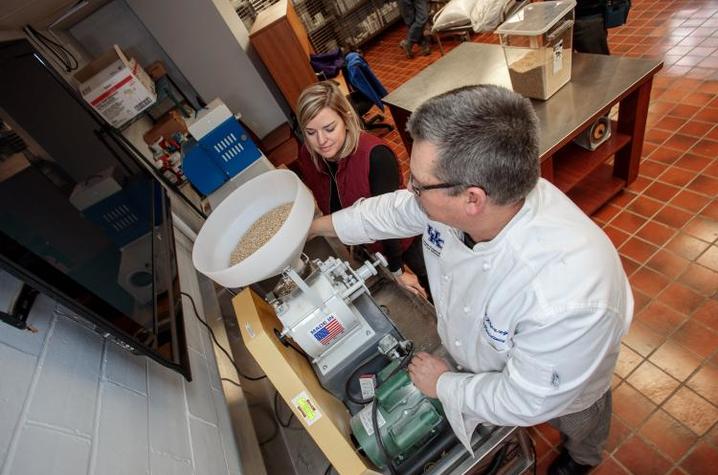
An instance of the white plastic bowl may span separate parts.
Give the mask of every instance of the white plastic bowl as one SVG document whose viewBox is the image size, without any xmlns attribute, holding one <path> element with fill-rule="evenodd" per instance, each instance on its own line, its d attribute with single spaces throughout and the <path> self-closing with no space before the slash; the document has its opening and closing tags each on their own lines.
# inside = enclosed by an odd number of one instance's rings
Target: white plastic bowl
<svg viewBox="0 0 718 475">
<path fill-rule="evenodd" d="M 273 170 L 259 175 L 233 191 L 211 214 L 203 226 L 195 242 L 192 255 L 194 265 L 197 270 L 224 287 L 234 288 L 248 285 L 276 275 L 297 259 L 302 251 L 314 213 L 314 201 L 310 191 L 293 172 L 286 170 Z M 267 212 L 281 204 L 294 203 L 286 220 L 277 233 L 255 252 L 236 265 L 230 265 L 230 256 L 240 239 L 254 222 Z"/>
</svg>

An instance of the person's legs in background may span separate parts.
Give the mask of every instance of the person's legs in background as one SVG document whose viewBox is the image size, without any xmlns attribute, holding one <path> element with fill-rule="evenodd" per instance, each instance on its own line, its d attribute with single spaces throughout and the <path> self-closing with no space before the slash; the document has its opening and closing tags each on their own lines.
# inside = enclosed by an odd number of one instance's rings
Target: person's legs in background
<svg viewBox="0 0 718 475">
<path fill-rule="evenodd" d="M 400 46 L 404 51 L 407 58 L 413 58 L 413 53 L 412 49 L 414 44 L 422 45 L 422 54 L 426 55 L 430 54 L 430 46 L 423 34 L 424 27 L 428 21 L 428 0 L 399 0 L 399 6 L 401 15 L 405 23 L 409 28 L 408 34 L 406 39 L 400 42 Z"/>
<path fill-rule="evenodd" d="M 602 14 L 598 14 L 584 17 L 577 17 L 574 24 L 573 37 L 573 49 L 578 52 L 609 55 L 608 36 L 608 32 L 605 26 L 604 18 Z"/>
<path fill-rule="evenodd" d="M 424 55 L 429 55 L 431 51 L 428 39 L 424 34 L 424 29 L 429 19 L 428 15 L 429 13 L 428 0 L 414 0 L 414 5 L 415 13 L 414 22 L 410 28 L 409 35 L 410 40 L 421 46 L 421 53 Z"/>
</svg>

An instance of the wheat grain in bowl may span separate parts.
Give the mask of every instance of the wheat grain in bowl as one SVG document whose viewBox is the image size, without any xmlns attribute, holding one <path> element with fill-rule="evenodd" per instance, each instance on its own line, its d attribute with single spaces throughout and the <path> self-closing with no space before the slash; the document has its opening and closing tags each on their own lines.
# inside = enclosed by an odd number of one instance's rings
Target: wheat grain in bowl
<svg viewBox="0 0 718 475">
<path fill-rule="evenodd" d="M 231 254 L 230 259 L 230 265 L 235 265 L 239 263 L 255 252 L 277 233 L 286 220 L 292 207 L 292 202 L 277 206 L 263 215 L 253 223 L 245 234 L 241 238 Z"/>
</svg>

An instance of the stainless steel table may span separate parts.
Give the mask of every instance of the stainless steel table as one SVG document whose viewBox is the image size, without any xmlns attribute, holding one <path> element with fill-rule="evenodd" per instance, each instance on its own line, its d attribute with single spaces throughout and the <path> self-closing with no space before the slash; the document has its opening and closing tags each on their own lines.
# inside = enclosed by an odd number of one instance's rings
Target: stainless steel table
<svg viewBox="0 0 718 475">
<path fill-rule="evenodd" d="M 540 122 L 540 154 L 543 176 L 553 182 L 589 214 L 597 209 L 621 189 L 635 180 L 638 174 L 653 76 L 662 68 L 662 61 L 655 59 L 644 59 L 573 53 L 572 80 L 546 101 L 532 100 Z M 405 129 L 408 116 L 426 99 L 462 86 L 482 84 L 493 84 L 512 88 L 501 45 L 463 43 L 385 97 L 384 102 L 388 105 L 407 150 L 411 151 L 411 140 Z M 617 123 L 612 124 L 612 138 L 591 153 L 571 143 L 573 139 L 611 109 L 615 103 L 620 103 Z M 609 158 L 615 155 L 613 168 L 606 163 Z"/>
</svg>

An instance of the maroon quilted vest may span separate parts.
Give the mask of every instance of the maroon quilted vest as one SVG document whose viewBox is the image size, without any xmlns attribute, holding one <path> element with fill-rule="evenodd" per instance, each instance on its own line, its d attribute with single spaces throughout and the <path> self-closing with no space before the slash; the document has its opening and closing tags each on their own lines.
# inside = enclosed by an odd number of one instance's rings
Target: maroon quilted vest
<svg viewBox="0 0 718 475">
<path fill-rule="evenodd" d="M 349 207 L 361 198 L 367 198 L 372 196 L 369 178 L 371 150 L 375 147 L 381 145 L 388 146 L 385 141 L 368 133 L 362 132 L 359 139 L 358 147 L 355 153 L 340 160 L 337 167 L 336 180 L 340 201 L 343 208 Z M 330 184 L 331 178 L 326 165 L 321 158 L 317 161 L 319 168 L 315 165 L 307 148 L 304 144 L 300 149 L 299 158 L 292 167 L 296 170 L 304 182 L 312 192 L 322 213 L 330 214 Z M 379 242 L 366 246 L 372 252 L 383 251 Z M 402 250 L 406 250 L 412 242 L 412 238 L 402 240 Z M 401 178 L 396 188 L 402 188 Z"/>
</svg>

